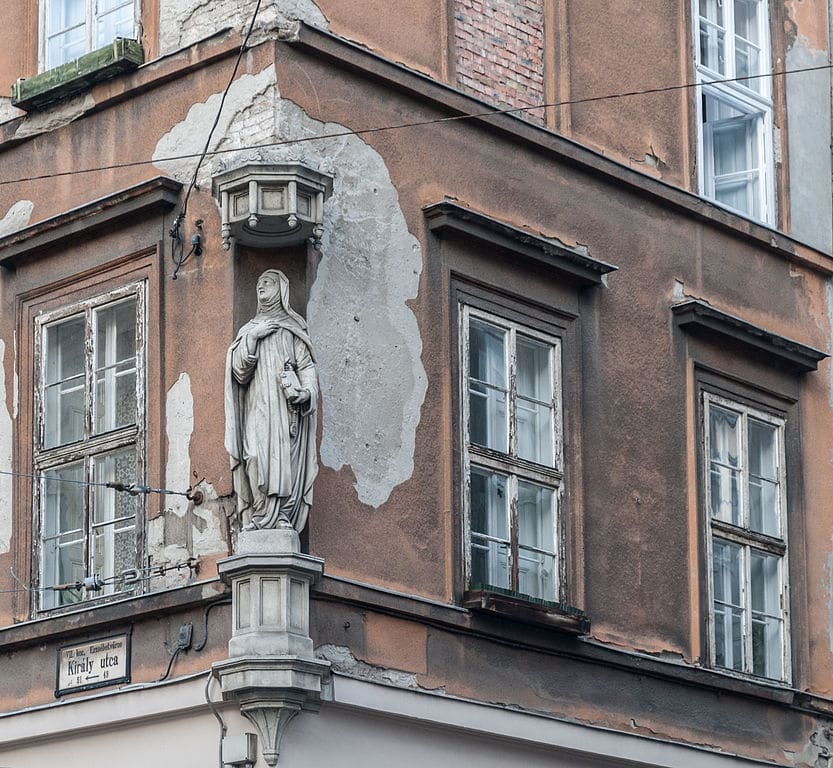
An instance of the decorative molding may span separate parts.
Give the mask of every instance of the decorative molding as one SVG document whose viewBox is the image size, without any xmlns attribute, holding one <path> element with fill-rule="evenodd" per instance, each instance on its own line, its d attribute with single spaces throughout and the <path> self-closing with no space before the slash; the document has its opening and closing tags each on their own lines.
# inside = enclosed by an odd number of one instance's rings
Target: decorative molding
<svg viewBox="0 0 833 768">
<path fill-rule="evenodd" d="M 691 333 L 709 337 L 714 337 L 722 341 L 733 341 L 756 353 L 764 355 L 771 364 L 784 366 L 800 373 L 816 370 L 819 362 L 830 355 L 827 353 L 765 329 L 718 309 L 699 299 L 688 299 L 672 305 L 672 311 L 676 319 L 677 325 Z"/>
<path fill-rule="evenodd" d="M 212 670 L 220 681 L 224 700 L 237 701 L 242 714 L 257 728 L 263 757 L 269 766 L 277 765 L 282 737 L 289 722 L 302 710 L 316 712 L 320 708 L 323 684 L 330 676 L 330 663 L 315 657 L 309 630 L 311 585 L 323 574 L 324 560 L 300 553 L 299 534 L 291 527 L 244 530 L 238 534 L 236 554 L 218 562 L 218 572 L 222 580 L 232 587 L 232 635 L 228 645 L 229 659 L 213 663 Z"/>
<path fill-rule="evenodd" d="M 600 284 L 604 275 L 616 270 L 616 266 L 594 259 L 588 255 L 586 248 L 568 246 L 554 238 L 549 238 L 529 232 L 462 205 L 455 201 L 447 199 L 422 208 L 430 230 L 440 236 L 456 235 L 475 239 L 508 252 L 517 257 L 545 266 L 581 286 L 591 286 Z"/>
<path fill-rule="evenodd" d="M 13 268 L 25 261 L 40 257 L 50 248 L 63 244 L 77 238 L 85 237 L 110 225 L 147 216 L 156 212 L 166 212 L 177 204 L 182 185 L 173 179 L 159 176 L 57 215 L 0 238 L 0 267 Z"/>
</svg>

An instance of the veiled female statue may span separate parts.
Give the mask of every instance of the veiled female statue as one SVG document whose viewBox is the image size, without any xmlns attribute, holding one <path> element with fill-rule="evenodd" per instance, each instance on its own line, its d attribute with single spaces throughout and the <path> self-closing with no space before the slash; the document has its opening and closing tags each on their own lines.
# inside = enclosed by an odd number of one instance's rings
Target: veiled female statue
<svg viewBox="0 0 833 768">
<path fill-rule="evenodd" d="M 230 456 L 238 508 L 244 528 L 294 527 L 299 533 L 305 527 L 313 493 L 313 483 L 318 472 L 316 449 L 316 413 L 318 390 L 316 369 L 305 320 L 289 306 L 289 281 L 279 270 L 266 270 L 257 281 L 257 315 L 240 329 L 227 354 L 225 390 L 226 448 Z"/>
</svg>

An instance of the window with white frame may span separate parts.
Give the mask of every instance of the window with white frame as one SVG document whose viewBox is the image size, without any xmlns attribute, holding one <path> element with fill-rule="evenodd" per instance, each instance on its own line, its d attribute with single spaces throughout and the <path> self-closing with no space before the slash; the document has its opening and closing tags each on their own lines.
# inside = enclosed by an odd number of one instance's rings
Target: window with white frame
<svg viewBox="0 0 833 768">
<path fill-rule="evenodd" d="M 51 69 L 71 61 L 89 52 L 109 44 L 117 37 L 133 38 L 136 33 L 136 19 L 138 0 L 43 0 L 41 14 L 42 35 L 41 60 L 43 70 Z"/>
<path fill-rule="evenodd" d="M 726 207 L 760 221 L 771 222 L 773 217 L 773 198 L 772 108 L 770 79 L 766 76 L 770 68 L 767 0 L 694 0 L 696 27 L 697 76 L 700 84 L 699 121 L 700 188 L 702 194 Z"/>
<path fill-rule="evenodd" d="M 465 305 L 461 307 L 464 473 L 465 542 L 468 584 L 470 588 L 500 588 L 529 597 L 552 601 L 560 600 L 559 507 L 563 477 L 560 388 L 560 340 Z"/>
<path fill-rule="evenodd" d="M 709 539 L 711 600 L 711 660 L 715 667 L 782 681 L 790 679 L 787 586 L 787 555 L 784 420 L 712 394 L 704 393 L 706 492 L 710 531 Z"/>
<path fill-rule="evenodd" d="M 139 282 L 98 298 L 38 317 L 34 334 L 37 348 L 36 428 L 34 453 L 36 526 L 38 534 L 40 609 L 52 609 L 81 600 L 112 594 L 121 589 L 120 575 L 138 567 L 137 522 L 140 518 L 139 496 L 115 490 L 107 484 L 130 486 L 143 476 L 144 394 L 144 284 Z M 59 585 L 75 584 L 94 574 L 105 583 L 101 590 L 52 589 Z"/>
</svg>

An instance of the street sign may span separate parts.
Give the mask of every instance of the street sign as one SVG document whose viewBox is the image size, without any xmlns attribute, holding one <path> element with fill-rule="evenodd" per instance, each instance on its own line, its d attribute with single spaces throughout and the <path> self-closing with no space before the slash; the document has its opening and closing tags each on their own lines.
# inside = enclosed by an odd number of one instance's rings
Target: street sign
<svg viewBox="0 0 833 768">
<path fill-rule="evenodd" d="M 102 687 L 130 681 L 130 633 L 124 633 L 93 640 L 83 643 L 59 648 L 57 658 L 57 677 L 55 694 L 56 698 L 68 693 Z"/>
</svg>

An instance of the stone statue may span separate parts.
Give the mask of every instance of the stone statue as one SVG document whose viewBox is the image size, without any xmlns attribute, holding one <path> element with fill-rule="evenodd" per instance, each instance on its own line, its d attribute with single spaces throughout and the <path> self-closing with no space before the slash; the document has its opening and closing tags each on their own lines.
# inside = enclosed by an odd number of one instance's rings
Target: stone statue
<svg viewBox="0 0 833 768">
<path fill-rule="evenodd" d="M 244 529 L 293 528 L 300 533 L 305 526 L 313 495 L 313 483 L 318 472 L 316 448 L 316 414 L 318 391 L 316 368 L 304 319 L 289 307 L 289 280 L 279 270 L 266 270 L 257 281 L 257 315 L 240 329 L 227 354 L 225 382 L 226 449 L 230 456 L 238 511 Z"/>
</svg>

